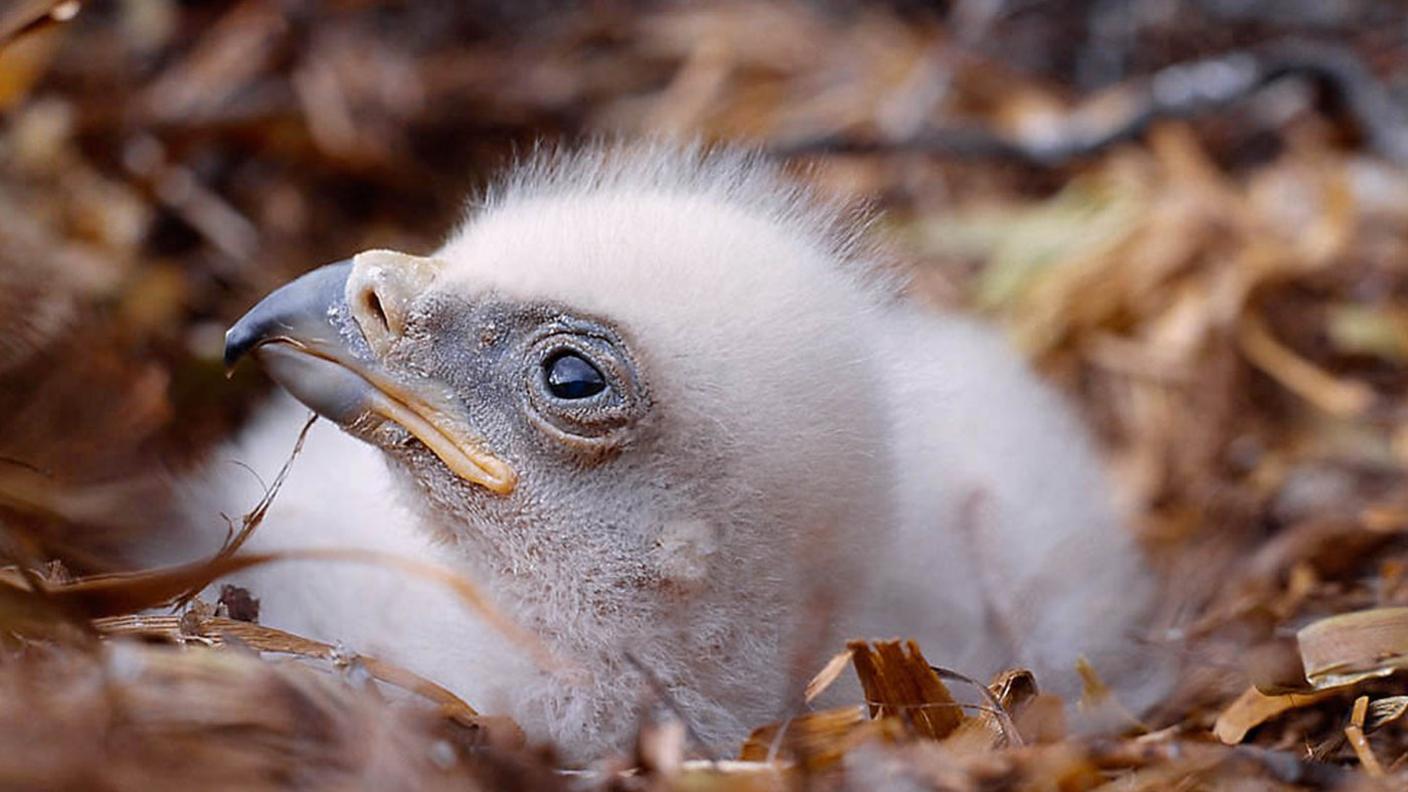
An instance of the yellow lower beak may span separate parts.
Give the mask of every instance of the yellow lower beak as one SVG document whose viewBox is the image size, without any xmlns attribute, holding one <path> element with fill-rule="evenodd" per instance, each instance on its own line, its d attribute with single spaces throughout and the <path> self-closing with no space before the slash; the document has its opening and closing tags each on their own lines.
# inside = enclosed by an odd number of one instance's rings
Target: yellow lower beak
<svg viewBox="0 0 1408 792">
<path fill-rule="evenodd" d="M 516 486 L 516 474 L 506 463 L 484 450 L 469 431 L 446 413 L 416 398 L 398 385 L 385 384 L 374 387 L 367 404 L 370 411 L 400 425 L 419 440 L 459 477 L 502 495 L 510 494 Z"/>
</svg>

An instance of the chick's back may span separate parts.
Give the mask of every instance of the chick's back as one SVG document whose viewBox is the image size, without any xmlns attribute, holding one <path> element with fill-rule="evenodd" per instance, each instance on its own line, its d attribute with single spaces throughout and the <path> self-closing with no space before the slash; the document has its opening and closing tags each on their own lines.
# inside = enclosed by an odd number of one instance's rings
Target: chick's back
<svg viewBox="0 0 1408 792">
<path fill-rule="evenodd" d="M 980 677 L 1013 664 L 1033 668 L 1041 685 L 1075 702 L 1082 691 L 1075 664 L 1083 656 L 1131 709 L 1145 709 L 1167 682 L 1150 669 L 1145 619 L 1154 607 L 1155 579 L 1115 508 L 1105 473 L 1084 427 L 1058 393 L 1037 378 L 995 330 L 966 317 L 899 308 L 879 318 L 875 332 L 890 403 L 896 529 L 872 576 L 871 595 L 857 611 L 853 629 L 867 636 L 917 636 L 932 660 Z"/>
</svg>

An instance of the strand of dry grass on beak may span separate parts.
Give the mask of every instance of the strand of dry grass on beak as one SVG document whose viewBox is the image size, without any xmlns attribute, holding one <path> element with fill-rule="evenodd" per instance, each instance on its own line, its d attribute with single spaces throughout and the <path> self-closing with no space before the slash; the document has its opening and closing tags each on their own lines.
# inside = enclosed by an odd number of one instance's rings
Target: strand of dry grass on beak
<svg viewBox="0 0 1408 792">
<path fill-rule="evenodd" d="M 274 481 L 266 487 L 264 495 L 254 508 L 244 515 L 239 530 L 231 529 L 224 543 L 214 556 L 214 560 L 231 557 L 241 548 L 263 521 L 274 499 L 283 486 L 295 460 L 301 452 L 311 429 L 318 419 L 316 414 L 310 412 L 309 417 L 298 434 L 288 457 L 276 475 Z M 177 605 L 186 605 L 199 591 L 192 591 L 178 601 Z"/>
</svg>

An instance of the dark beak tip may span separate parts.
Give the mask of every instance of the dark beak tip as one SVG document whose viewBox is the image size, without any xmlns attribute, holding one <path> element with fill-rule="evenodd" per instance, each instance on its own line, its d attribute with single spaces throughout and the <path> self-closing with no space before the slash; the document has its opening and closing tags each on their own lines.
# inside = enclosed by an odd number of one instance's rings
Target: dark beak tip
<svg viewBox="0 0 1408 792">
<path fill-rule="evenodd" d="M 235 366 L 261 339 L 261 334 L 255 331 L 243 318 L 226 332 L 223 356 L 224 364 L 227 371 L 232 370 Z"/>
<path fill-rule="evenodd" d="M 226 332 L 223 356 L 227 371 L 232 368 L 245 356 L 266 342 L 280 338 L 336 336 L 336 329 L 330 326 L 329 309 L 342 301 L 346 282 L 352 267 L 350 259 L 313 270 L 267 295 L 232 325 Z"/>
</svg>

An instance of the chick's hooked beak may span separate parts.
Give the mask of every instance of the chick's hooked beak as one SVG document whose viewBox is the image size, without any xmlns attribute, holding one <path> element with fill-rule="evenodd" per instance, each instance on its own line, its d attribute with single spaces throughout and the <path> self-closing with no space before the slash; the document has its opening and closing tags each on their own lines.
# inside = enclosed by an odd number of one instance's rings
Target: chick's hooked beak
<svg viewBox="0 0 1408 792">
<path fill-rule="evenodd" d="M 271 293 L 236 322 L 226 334 L 225 363 L 229 366 L 251 353 L 280 385 L 317 413 L 346 427 L 371 416 L 397 423 L 417 438 L 457 476 L 499 494 L 509 494 L 517 483 L 513 469 L 488 451 L 462 415 L 445 387 L 428 379 L 408 384 L 393 376 L 381 362 L 388 348 L 404 330 L 406 311 L 411 299 L 429 283 L 439 265 L 437 261 L 389 251 L 367 251 L 347 260 L 314 270 Z"/>
</svg>

